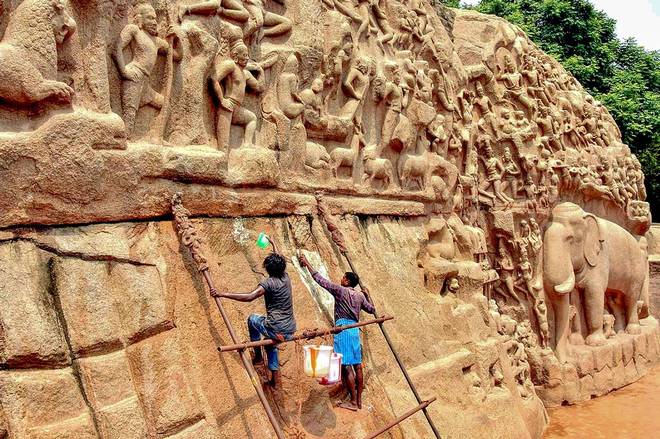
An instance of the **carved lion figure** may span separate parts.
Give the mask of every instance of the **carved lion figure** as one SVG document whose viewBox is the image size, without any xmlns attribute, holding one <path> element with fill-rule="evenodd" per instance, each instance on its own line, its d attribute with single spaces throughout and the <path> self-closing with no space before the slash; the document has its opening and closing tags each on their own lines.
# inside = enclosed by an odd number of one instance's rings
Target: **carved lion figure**
<svg viewBox="0 0 660 439">
<path fill-rule="evenodd" d="M 24 0 L 12 14 L 4 35 L 0 43 L 0 100 L 18 104 L 34 104 L 49 98 L 65 102 L 69 102 L 74 92 L 70 86 L 57 80 L 58 48 L 76 29 L 76 23 L 66 10 L 64 0 Z"/>
</svg>

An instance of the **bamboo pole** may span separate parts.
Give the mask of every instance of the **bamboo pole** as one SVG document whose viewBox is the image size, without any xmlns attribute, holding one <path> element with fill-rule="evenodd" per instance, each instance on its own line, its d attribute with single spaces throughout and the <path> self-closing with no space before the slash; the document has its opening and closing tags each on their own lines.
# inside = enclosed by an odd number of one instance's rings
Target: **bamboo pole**
<svg viewBox="0 0 660 439">
<path fill-rule="evenodd" d="M 364 439 L 373 439 L 386 432 L 421 410 L 425 409 L 433 402 L 438 398 L 434 397 L 426 401 L 423 401 L 421 404 L 397 418 L 387 425 L 376 432 L 369 435 Z"/>
<path fill-rule="evenodd" d="M 346 260 L 352 272 L 356 273 L 360 279 L 360 287 L 364 289 L 364 285 L 348 254 L 348 250 L 342 232 L 333 222 L 329 212 L 323 202 L 323 198 L 322 194 L 318 193 L 316 195 L 319 214 L 331 235 L 333 242 L 335 243 Z M 422 406 L 423 402 L 398 353 L 384 325 L 380 322 L 379 326 L 384 337 L 396 361 L 417 401 Z M 434 424 L 425 406 L 421 408 L 436 438 L 441 439 L 440 434 Z"/>
<path fill-rule="evenodd" d="M 219 352 L 225 352 L 259 347 L 273 345 L 277 345 L 298 340 L 315 338 L 330 334 L 336 334 L 344 330 L 366 326 L 372 324 L 380 324 L 386 321 L 392 320 L 395 318 L 391 316 L 383 316 L 376 319 L 343 326 L 339 326 L 321 330 L 306 331 L 299 335 L 294 336 L 288 340 L 280 340 L 266 339 L 262 340 L 218 347 Z"/>
<path fill-rule="evenodd" d="M 182 242 L 190 251 L 194 261 L 205 280 L 209 290 L 213 290 L 214 286 L 206 259 L 201 252 L 201 242 L 193 225 L 189 219 L 190 212 L 181 204 L 181 193 L 174 194 L 171 204 L 176 226 Z M 240 350 L 239 354 L 245 368 L 252 384 L 261 402 L 278 439 L 285 439 L 285 435 L 276 418 L 261 386 L 260 380 L 252 365 L 249 357 L 245 350 Z M 230 336 L 232 340 L 235 344 L 239 342 L 233 327 L 219 298 L 214 298 L 218 309 L 227 328 Z"/>
</svg>

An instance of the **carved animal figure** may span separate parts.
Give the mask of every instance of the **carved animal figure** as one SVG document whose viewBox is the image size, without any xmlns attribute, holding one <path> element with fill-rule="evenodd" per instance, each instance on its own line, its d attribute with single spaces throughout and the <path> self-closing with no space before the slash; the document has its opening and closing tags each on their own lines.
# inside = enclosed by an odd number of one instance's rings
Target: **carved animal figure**
<svg viewBox="0 0 660 439">
<path fill-rule="evenodd" d="M 330 162 L 331 158 L 324 146 L 317 143 L 307 141 L 306 144 L 306 150 L 305 165 L 313 169 L 330 169 L 331 165 Z"/>
<path fill-rule="evenodd" d="M 553 209 L 551 219 L 544 235 L 543 258 L 543 281 L 546 292 L 554 310 L 554 347 L 559 360 L 566 360 L 566 331 L 569 320 L 569 295 L 575 288 L 582 295 L 588 333 L 586 343 L 593 346 L 605 344 L 603 332 L 603 318 L 606 294 L 620 296 L 622 300 L 622 323 L 630 334 L 641 333 L 637 308 L 647 276 L 645 255 L 633 235 L 618 225 L 584 212 L 577 204 L 563 203 Z"/>
<path fill-rule="evenodd" d="M 399 173 L 402 185 L 410 189 L 410 182 L 414 182 L 418 185 L 418 190 L 423 190 L 426 186 L 426 178 L 429 168 L 428 154 L 427 153 L 420 155 L 405 154 L 407 155 L 400 166 L 400 171 Z"/>
<path fill-rule="evenodd" d="M 357 159 L 361 142 L 354 136 L 352 147 L 348 148 L 337 147 L 330 152 L 330 157 L 331 157 L 333 173 L 336 179 L 338 172 L 338 170 L 343 167 L 347 167 L 352 169 Z"/>
<path fill-rule="evenodd" d="M 66 102 L 72 98 L 74 91 L 69 85 L 56 80 L 57 76 L 58 53 L 57 46 L 62 44 L 76 29 L 76 23 L 66 10 L 64 0 L 24 0 L 12 14 L 0 46 L 0 99 L 17 104 L 34 104 L 50 98 Z"/>
<path fill-rule="evenodd" d="M 376 145 L 365 148 L 363 160 L 364 164 L 364 174 L 362 178 L 363 183 L 367 182 L 371 183 L 375 180 L 382 180 L 387 188 L 388 187 L 393 178 L 393 168 L 392 163 L 387 159 L 377 157 L 377 145 Z"/>
</svg>

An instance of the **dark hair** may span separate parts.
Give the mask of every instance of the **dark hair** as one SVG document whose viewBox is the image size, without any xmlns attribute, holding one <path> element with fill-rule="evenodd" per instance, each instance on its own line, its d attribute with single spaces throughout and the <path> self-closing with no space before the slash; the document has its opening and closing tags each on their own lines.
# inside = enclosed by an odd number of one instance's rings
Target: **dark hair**
<svg viewBox="0 0 660 439">
<path fill-rule="evenodd" d="M 359 283 L 359 279 L 358 275 L 352 272 L 346 272 L 344 276 L 347 280 L 351 288 L 355 288 Z"/>
<path fill-rule="evenodd" d="M 282 255 L 276 253 L 272 253 L 264 259 L 263 266 L 271 278 L 272 277 L 279 278 L 283 276 L 285 272 L 286 268 L 286 261 Z"/>
</svg>

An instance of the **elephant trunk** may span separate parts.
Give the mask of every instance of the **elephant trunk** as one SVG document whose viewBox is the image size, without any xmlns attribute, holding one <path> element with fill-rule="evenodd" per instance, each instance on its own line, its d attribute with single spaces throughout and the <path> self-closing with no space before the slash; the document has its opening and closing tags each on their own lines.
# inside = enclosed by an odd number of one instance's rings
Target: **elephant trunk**
<svg viewBox="0 0 660 439">
<path fill-rule="evenodd" d="M 564 226 L 559 224 L 553 224 L 548 228 L 544 237 L 543 266 L 545 283 L 553 288 L 554 292 L 561 295 L 569 293 L 575 288 L 575 276 L 572 263 L 571 254 L 571 248 L 566 242 L 564 238 Z"/>
</svg>

